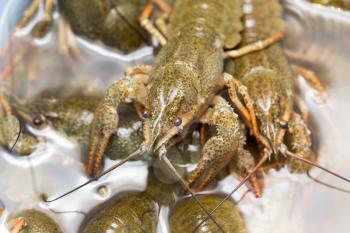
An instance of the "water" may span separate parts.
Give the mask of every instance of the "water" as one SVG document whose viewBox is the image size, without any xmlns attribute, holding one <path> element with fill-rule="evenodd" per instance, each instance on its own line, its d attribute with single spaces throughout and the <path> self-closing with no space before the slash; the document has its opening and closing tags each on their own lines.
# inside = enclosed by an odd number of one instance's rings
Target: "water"
<svg viewBox="0 0 350 233">
<path fill-rule="evenodd" d="M 86 181 L 79 147 L 73 142 L 66 139 L 48 127 L 43 130 L 28 129 L 34 134 L 45 136 L 49 140 L 29 157 L 17 157 L 0 150 L 0 200 L 8 213 L 14 213 L 25 208 L 38 208 L 55 217 L 65 232 L 77 232 L 84 217 L 92 208 L 118 193 L 126 191 L 140 191 L 145 189 L 148 171 L 146 162 L 141 161 L 129 162 L 112 173 L 59 201 L 46 205 L 37 197 L 44 192 L 51 199 Z M 302 87 L 303 97 L 310 109 L 313 133 L 317 135 L 318 163 L 349 178 L 350 170 L 348 166 L 350 158 L 350 148 L 347 141 L 350 137 L 347 119 L 350 111 L 349 91 L 350 81 L 347 77 L 350 65 L 350 15 L 346 12 L 314 5 L 306 2 L 289 0 L 284 2 L 288 9 L 286 16 L 288 23 L 288 35 L 285 41 L 286 46 L 295 52 L 302 53 L 303 60 L 320 75 L 322 82 L 326 84 L 331 105 L 327 106 L 301 78 L 295 78 Z M 27 57 L 17 66 L 13 75 L 0 88 L 4 89 L 12 83 L 13 91 L 19 98 L 27 100 L 34 98 L 40 93 L 46 90 L 59 90 L 52 95 L 68 96 L 78 90 L 82 94 L 90 95 L 99 94 L 122 75 L 125 68 L 135 64 L 152 63 L 151 49 L 146 47 L 135 53 L 125 56 L 90 44 L 82 39 L 78 39 L 84 59 L 73 67 L 58 51 L 56 29 L 42 40 L 33 42 L 28 39 L 27 33 L 33 24 L 16 36 L 11 48 L 13 53 L 29 45 Z M 348 224 L 347 213 L 350 206 L 350 195 L 324 187 L 312 181 L 305 175 L 291 175 L 285 168 L 277 172 L 273 170 L 267 174 L 265 190 L 261 199 L 256 199 L 250 194 L 239 203 L 239 207 L 244 215 L 250 232 L 255 233 L 309 233 L 348 232 Z M 350 189 L 350 185 L 317 169 L 313 169 L 311 174 L 326 182 L 341 187 Z M 232 176 L 228 176 L 219 182 L 214 191 L 229 193 L 239 182 Z M 169 207 L 162 207 L 158 232 L 166 232 L 166 221 Z M 238 201 L 245 192 L 244 187 L 234 194 L 233 198 Z M 98 191 L 102 185 L 107 187 L 106 195 L 100 195 Z M 116 162 L 107 160 L 106 168 Z M 0 220 L 0 227 L 4 227 L 4 216 Z M 58 212 L 71 212 L 57 215 L 53 211 Z M 3 59 L 2 66 L 8 61 Z M 9 30 L 8 26 L 2 30 Z"/>
<path fill-rule="evenodd" d="M 45 137 L 46 141 L 29 157 L 14 156 L 3 150 L 0 151 L 0 173 L 3 178 L 0 182 L 1 191 L 0 198 L 6 208 L 7 213 L 15 213 L 23 209 L 36 208 L 44 211 L 56 219 L 65 232 L 77 232 L 84 217 L 91 209 L 116 194 L 127 191 L 140 191 L 145 189 L 148 171 L 146 162 L 138 161 L 128 163 L 116 172 L 108 175 L 88 186 L 59 201 L 49 204 L 44 204 L 38 195 L 44 193 L 51 199 L 56 197 L 80 184 L 87 181 L 84 165 L 81 161 L 80 149 L 78 145 L 57 133 L 52 128 L 48 127 L 43 130 L 28 129 L 35 135 Z M 52 95 L 56 97 L 70 96 L 79 90 L 79 95 L 93 95 L 100 94 L 113 82 L 121 77 L 126 68 L 137 63 L 149 63 L 152 59 L 152 48 L 146 47 L 134 53 L 124 56 L 112 52 L 107 49 L 94 46 L 78 38 L 84 60 L 73 65 L 62 55 L 58 51 L 57 26 L 43 39 L 32 41 L 28 33 L 38 17 L 34 21 L 26 28 L 18 32 L 12 42 L 5 52 L 6 56 L 1 63 L 1 67 L 14 59 L 7 54 L 16 54 L 27 49 L 23 59 L 16 68 L 10 77 L 2 81 L 1 90 L 5 91 L 10 88 L 20 100 L 27 101 L 36 97 L 47 90 L 56 90 Z M 98 191 L 101 186 L 107 186 L 107 191 L 105 195 L 100 195 Z M 113 165 L 116 161 L 107 160 L 105 164 L 106 168 Z M 2 224 L 0 232 L 4 231 L 5 224 Z M 68 212 L 57 215 L 53 212 Z M 5 219 L 5 213 L 1 221 Z"/>
</svg>

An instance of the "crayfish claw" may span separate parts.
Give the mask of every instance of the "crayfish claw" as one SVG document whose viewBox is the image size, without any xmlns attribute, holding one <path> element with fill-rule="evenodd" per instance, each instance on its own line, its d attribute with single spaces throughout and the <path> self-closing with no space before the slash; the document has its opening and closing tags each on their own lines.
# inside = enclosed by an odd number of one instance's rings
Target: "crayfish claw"
<svg viewBox="0 0 350 233">
<path fill-rule="evenodd" d="M 100 103 L 96 111 L 92 125 L 92 130 L 90 134 L 90 140 L 88 152 L 88 156 L 86 164 L 86 171 L 88 175 L 93 177 L 98 174 L 103 157 L 106 148 L 110 138 L 118 125 L 119 119 L 116 108 L 111 106 L 103 100 Z"/>
</svg>

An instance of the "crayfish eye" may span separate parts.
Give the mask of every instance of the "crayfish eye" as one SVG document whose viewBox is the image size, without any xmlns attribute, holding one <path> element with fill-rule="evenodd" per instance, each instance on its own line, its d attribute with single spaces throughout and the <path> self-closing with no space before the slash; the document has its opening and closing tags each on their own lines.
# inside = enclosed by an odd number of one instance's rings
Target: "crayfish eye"
<svg viewBox="0 0 350 233">
<path fill-rule="evenodd" d="M 283 129 L 288 129 L 289 127 L 289 126 L 288 122 L 284 123 L 280 123 L 280 127 Z"/>
<path fill-rule="evenodd" d="M 143 118 L 147 119 L 149 116 L 149 114 L 147 110 L 144 110 L 142 113 Z"/>
<path fill-rule="evenodd" d="M 35 116 L 33 120 L 33 124 L 36 126 L 41 126 L 42 124 L 46 122 L 46 117 L 42 115 L 39 115 Z"/>
<path fill-rule="evenodd" d="M 177 118 L 174 123 L 174 126 L 180 126 L 182 123 L 182 119 L 181 118 Z"/>
</svg>

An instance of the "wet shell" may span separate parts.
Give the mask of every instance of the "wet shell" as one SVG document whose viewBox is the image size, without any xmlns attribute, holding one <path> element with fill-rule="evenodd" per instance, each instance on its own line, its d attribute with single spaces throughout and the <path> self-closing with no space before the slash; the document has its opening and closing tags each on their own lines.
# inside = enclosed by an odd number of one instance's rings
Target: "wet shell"
<svg viewBox="0 0 350 233">
<path fill-rule="evenodd" d="M 207 216 L 195 201 L 191 198 L 187 198 L 177 203 L 171 213 L 170 218 L 170 228 L 172 233 L 176 233 L 180 232 L 185 233 L 191 233 L 198 224 L 207 217 Z M 225 232 L 244 233 L 248 232 L 246 228 L 245 223 L 237 208 L 235 203 L 227 199 L 223 204 L 213 215 Z M 213 209 L 222 201 L 223 197 L 216 195 L 203 195 L 198 197 L 202 204 L 209 210 Z M 200 228 L 195 232 L 202 233 L 219 232 L 218 227 L 210 220 L 208 220 L 200 226 Z"/>
<path fill-rule="evenodd" d="M 119 233 L 129 232 L 136 233 L 147 232 L 151 233 L 156 231 L 157 222 L 159 209 L 157 204 L 146 196 L 142 194 L 129 194 L 121 197 L 111 203 L 106 203 L 107 206 L 95 214 L 87 223 L 81 232 L 86 233 L 102 233 L 100 232 Z"/>
<path fill-rule="evenodd" d="M 32 209 L 28 210 L 25 210 L 17 214 L 17 217 L 24 217 L 25 221 L 26 222 L 25 227 L 21 233 L 63 233 L 63 232 L 55 221 L 50 217 L 44 213 L 37 210 L 33 210 Z"/>
</svg>

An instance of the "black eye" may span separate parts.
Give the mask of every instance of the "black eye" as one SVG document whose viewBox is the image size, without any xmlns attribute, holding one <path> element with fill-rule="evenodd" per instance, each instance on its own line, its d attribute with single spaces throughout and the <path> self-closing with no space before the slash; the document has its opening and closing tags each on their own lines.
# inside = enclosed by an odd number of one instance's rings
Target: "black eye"
<svg viewBox="0 0 350 233">
<path fill-rule="evenodd" d="M 35 117 L 34 116 L 33 123 L 35 126 L 39 126 L 43 124 L 46 120 L 45 116 L 41 115 L 39 115 Z"/>
<path fill-rule="evenodd" d="M 289 127 L 289 126 L 288 122 L 284 123 L 280 123 L 280 127 L 283 129 L 288 129 Z"/>
<path fill-rule="evenodd" d="M 142 115 L 146 120 L 149 116 L 149 114 L 147 110 L 144 110 L 142 113 Z"/>
<path fill-rule="evenodd" d="M 182 119 L 181 118 L 177 118 L 174 123 L 175 126 L 180 126 L 182 123 Z"/>
</svg>

